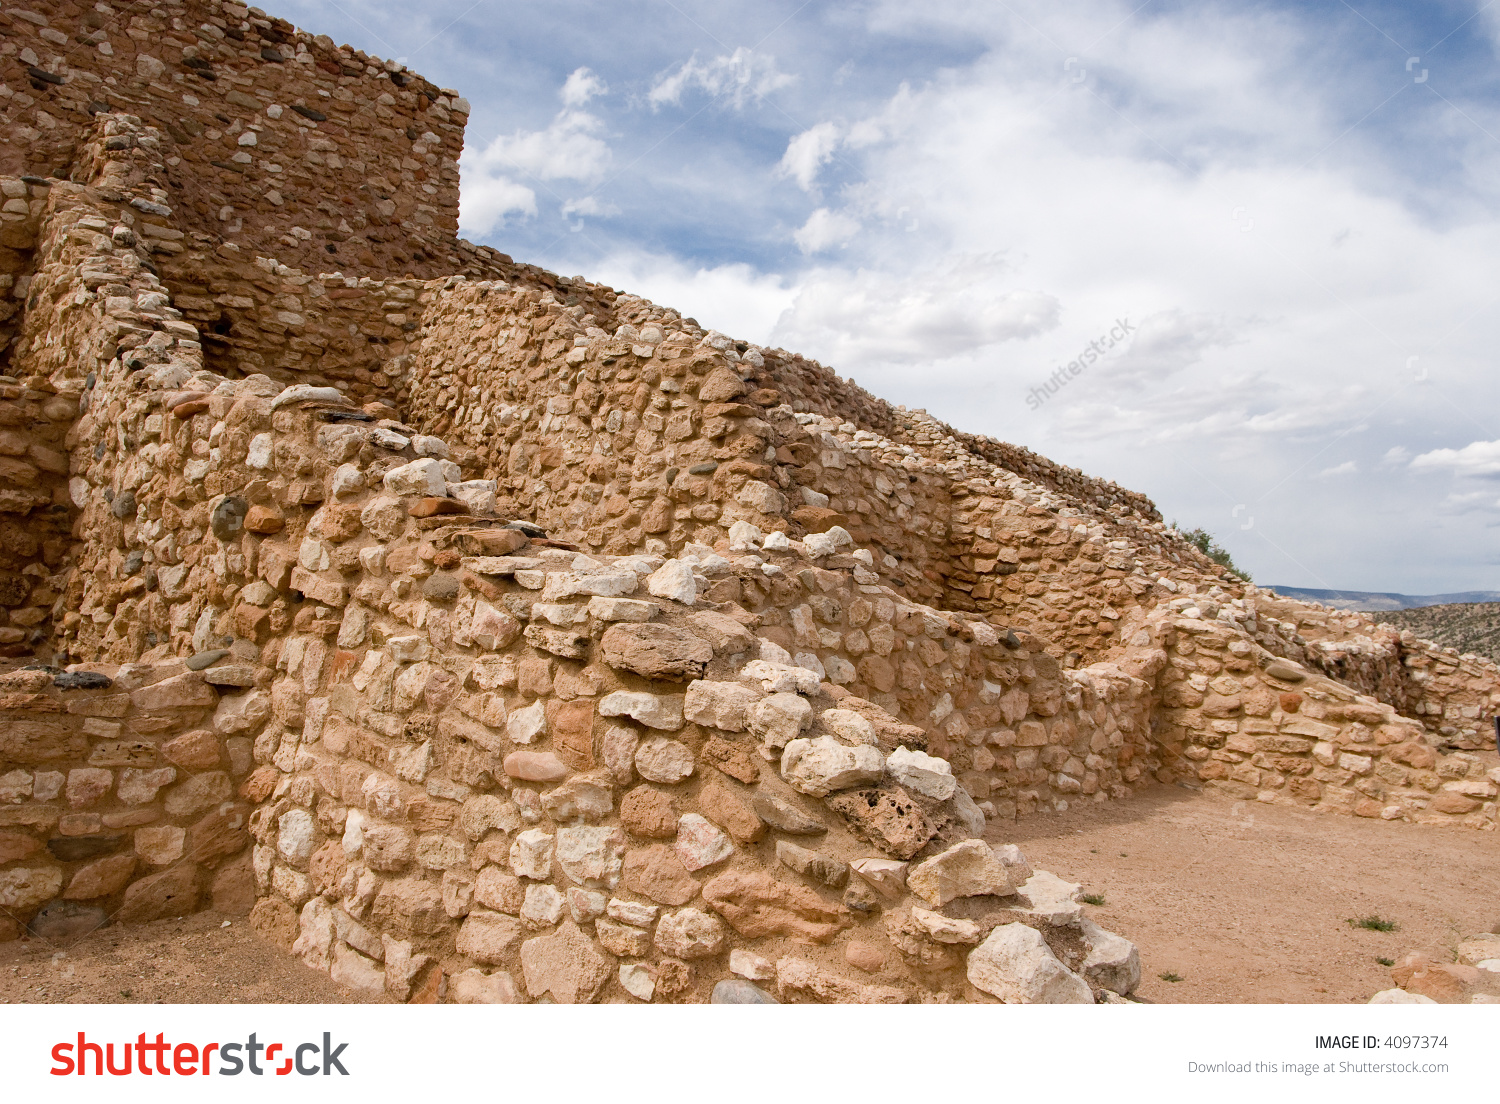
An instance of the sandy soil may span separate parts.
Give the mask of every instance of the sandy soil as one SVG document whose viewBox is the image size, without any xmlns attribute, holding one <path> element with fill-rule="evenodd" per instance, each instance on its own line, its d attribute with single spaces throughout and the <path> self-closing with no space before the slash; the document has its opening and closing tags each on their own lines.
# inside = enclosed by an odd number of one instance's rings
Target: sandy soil
<svg viewBox="0 0 1500 1104">
<path fill-rule="evenodd" d="M 76 942 L 60 944 L 34 938 L 0 944 L 0 1003 L 371 1003 L 371 995 L 337 986 L 327 975 L 313 970 L 255 934 L 246 919 L 207 912 L 135 926 L 104 928 Z"/>
<path fill-rule="evenodd" d="M 1285 1003 L 1362 1002 L 1393 983 L 1378 958 L 1396 959 L 1413 949 L 1447 955 L 1464 935 L 1489 930 L 1500 921 L 1500 848 L 1495 834 L 1316 814 L 1158 786 L 1118 803 L 1029 818 L 1006 830 L 989 833 L 993 842 L 1015 842 L 1035 867 L 1048 869 L 1105 898 L 1106 904 L 1086 909 L 1097 923 L 1136 942 L 1144 962 L 1140 997 L 1161 1003 Z M 1398 923 L 1394 932 L 1364 930 L 1347 921 L 1374 915 Z"/>
<path fill-rule="evenodd" d="M 1500 923 L 1500 855 L 1495 834 L 1318 815 L 1155 786 L 1124 803 L 1078 807 L 991 829 L 991 842 L 1016 842 L 1034 865 L 1075 881 L 1107 903 L 1087 908 L 1098 923 L 1137 942 L 1145 965 L 1140 997 L 1154 1002 L 1362 1002 L 1392 982 L 1378 958 L 1394 959 L 1413 949 L 1445 953 L 1462 937 Z M 245 920 L 206 913 L 129 928 L 106 928 L 66 947 L 32 939 L 0 944 L 0 1002 L 259 1003 L 369 1002 L 371 996 L 342 988 L 254 934 Z M 1347 920 L 1373 915 L 1396 921 L 1398 929 L 1388 933 L 1351 927 Z"/>
</svg>

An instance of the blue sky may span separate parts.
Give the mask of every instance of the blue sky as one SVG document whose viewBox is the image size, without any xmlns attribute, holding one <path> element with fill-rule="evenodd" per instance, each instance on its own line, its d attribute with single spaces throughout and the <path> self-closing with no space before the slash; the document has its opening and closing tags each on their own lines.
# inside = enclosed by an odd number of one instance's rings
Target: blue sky
<svg viewBox="0 0 1500 1104">
<path fill-rule="evenodd" d="M 737 337 L 809 353 L 891 401 L 922 407 L 962 428 L 1007 439 L 1152 495 L 1169 519 L 1209 529 L 1261 583 L 1416 592 L 1500 588 L 1500 206 L 1500 3 L 1042 3 L 502 3 L 297 0 L 275 10 L 302 26 L 408 65 L 472 101 L 463 186 L 463 233 L 529 261 L 645 294 Z M 1120 319 L 1129 337 L 1040 404 L 1026 397 Z"/>
</svg>

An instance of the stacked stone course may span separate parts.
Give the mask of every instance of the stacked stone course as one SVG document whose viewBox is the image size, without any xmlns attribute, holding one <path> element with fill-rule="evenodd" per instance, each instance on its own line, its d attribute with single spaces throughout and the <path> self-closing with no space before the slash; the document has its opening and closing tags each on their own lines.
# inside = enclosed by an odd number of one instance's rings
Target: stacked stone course
<svg viewBox="0 0 1500 1104">
<path fill-rule="evenodd" d="M 65 160 L 48 179 L 0 178 L 11 297 L 0 398 L 0 645 L 16 663 L 0 680 L 0 908 L 35 932 L 255 900 L 256 926 L 342 982 L 408 1000 L 831 1000 L 1115 1000 L 1140 980 L 1135 949 L 1082 916 L 1078 889 L 981 840 L 987 826 L 1164 781 L 1322 811 L 1493 830 L 1500 773 L 1480 737 L 1500 698 L 1495 666 L 1244 585 L 1192 550 L 1143 497 L 875 399 L 812 361 L 730 339 L 645 300 L 515 263 L 454 238 L 461 100 L 244 9 L 205 0 L 120 10 L 133 28 L 197 27 L 177 72 L 55 65 L 57 97 L 83 85 L 126 97 L 42 142 L 9 125 L 12 149 Z M 401 169 L 437 213 L 329 273 L 312 237 L 280 233 L 249 173 L 230 198 L 248 214 L 236 234 L 212 230 L 180 176 L 193 148 L 177 102 L 249 85 L 344 103 L 350 149 L 324 150 L 287 114 L 267 116 L 249 163 L 271 147 Z M 4 48 L 51 27 L 96 27 L 63 3 L 9 20 Z M 446 123 L 421 172 L 392 116 L 404 111 Z M 334 174 L 323 192 L 286 190 L 283 204 L 359 206 L 363 194 Z M 253 60 L 252 30 L 310 62 Z"/>
</svg>

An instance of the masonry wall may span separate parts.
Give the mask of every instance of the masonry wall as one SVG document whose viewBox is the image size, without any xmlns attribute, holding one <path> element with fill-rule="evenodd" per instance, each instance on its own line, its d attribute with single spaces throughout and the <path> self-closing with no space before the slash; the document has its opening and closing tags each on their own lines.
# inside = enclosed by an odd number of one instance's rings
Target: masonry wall
<svg viewBox="0 0 1500 1104">
<path fill-rule="evenodd" d="M 162 131 L 164 163 L 153 200 L 173 212 L 182 235 L 161 250 L 169 281 L 192 282 L 191 250 L 227 246 L 278 256 L 288 263 L 352 271 L 430 274 L 460 267 L 456 246 L 458 161 L 468 106 L 462 99 L 398 67 L 236 4 L 209 0 L 155 0 L 93 5 L 53 1 L 0 14 L 0 172 L 41 177 L 69 178 L 93 116 L 105 111 L 136 115 Z"/>
</svg>

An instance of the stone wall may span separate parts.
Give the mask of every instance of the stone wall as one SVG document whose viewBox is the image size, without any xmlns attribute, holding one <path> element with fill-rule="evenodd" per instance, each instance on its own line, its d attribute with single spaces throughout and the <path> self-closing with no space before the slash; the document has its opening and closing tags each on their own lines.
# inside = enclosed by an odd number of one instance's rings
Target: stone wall
<svg viewBox="0 0 1500 1104">
<path fill-rule="evenodd" d="M 210 904 L 234 912 L 248 908 L 255 892 L 246 850 L 251 806 L 237 791 L 253 765 L 246 721 L 266 695 L 254 689 L 254 668 L 238 664 L 200 673 L 177 661 L 67 674 L 32 668 L 0 673 L 0 939 L 15 938 L 25 923 L 40 935 L 67 929 L 82 931 L 113 918 L 125 922 L 180 915 Z"/>
<path fill-rule="evenodd" d="M 457 269 L 458 161 L 469 104 L 399 67 L 231 2 L 211 0 L 143 0 L 103 5 L 52 0 L 0 13 L 0 172 L 68 179 L 93 116 L 105 111 L 137 115 L 162 133 L 163 169 L 157 202 L 174 212 L 183 235 L 209 249 L 227 243 L 247 252 L 273 253 L 293 265 L 338 266 L 347 271 L 431 274 Z"/>
</svg>

